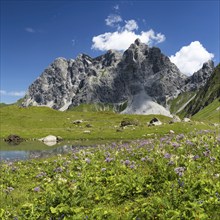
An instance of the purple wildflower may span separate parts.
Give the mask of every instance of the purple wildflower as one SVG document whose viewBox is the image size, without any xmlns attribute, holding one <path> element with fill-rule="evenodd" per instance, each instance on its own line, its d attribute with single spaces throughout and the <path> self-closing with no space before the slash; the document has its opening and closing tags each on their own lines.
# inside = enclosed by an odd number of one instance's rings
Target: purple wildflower
<svg viewBox="0 0 220 220">
<path fill-rule="evenodd" d="M 169 161 L 168 165 L 170 166 L 174 164 L 174 162 L 173 161 Z"/>
<path fill-rule="evenodd" d="M 14 190 L 14 188 L 12 187 L 7 187 L 6 192 L 8 192 L 8 193 Z"/>
<path fill-rule="evenodd" d="M 43 172 L 39 173 L 37 176 L 36 174 L 36 178 L 40 178 L 43 177 L 47 175 L 45 172 Z"/>
<path fill-rule="evenodd" d="M 160 142 L 164 142 L 166 139 L 167 138 L 163 137 L 160 139 Z"/>
<path fill-rule="evenodd" d="M 35 192 L 39 192 L 40 191 L 40 187 L 35 187 L 34 190 Z"/>
<path fill-rule="evenodd" d="M 58 167 L 54 169 L 54 172 L 59 172 L 57 173 L 63 172 L 63 168 L 62 167 Z"/>
<path fill-rule="evenodd" d="M 220 136 L 219 136 L 216 138 L 217 142 L 219 142 L 220 144 Z"/>
<path fill-rule="evenodd" d="M 135 165 L 133 164 L 129 166 L 131 167 L 129 168 L 134 169 L 135 167 Z"/>
<path fill-rule="evenodd" d="M 176 142 L 173 142 L 172 145 L 175 149 L 176 148 L 180 147 L 180 144 Z"/>
<path fill-rule="evenodd" d="M 195 155 L 193 158 L 193 160 L 196 160 L 200 158 L 199 155 Z"/>
<path fill-rule="evenodd" d="M 106 171 L 106 168 L 102 168 L 101 170 L 102 172 Z"/>
<path fill-rule="evenodd" d="M 180 134 L 175 137 L 177 138 L 175 139 L 180 140 L 184 139 L 185 135 L 184 134 Z"/>
<path fill-rule="evenodd" d="M 146 158 L 141 158 L 142 163 L 143 162 L 146 161 Z"/>
<path fill-rule="evenodd" d="M 184 187 L 184 181 L 182 181 L 179 179 L 178 178 L 178 183 L 180 187 Z"/>
<path fill-rule="evenodd" d="M 164 156 L 164 158 L 169 159 L 171 158 L 171 155 L 168 153 L 167 152 Z"/>
<path fill-rule="evenodd" d="M 203 152 L 203 154 L 206 158 L 207 157 L 210 155 L 211 151 L 209 149 L 205 149 L 207 150 Z"/>
<path fill-rule="evenodd" d="M 130 165 L 131 161 L 130 163 L 130 160 L 125 160 L 124 163 L 126 166 Z"/>
<path fill-rule="evenodd" d="M 186 140 L 186 145 L 193 146 L 194 146 L 194 143 L 189 140 Z"/>
<path fill-rule="evenodd" d="M 110 163 L 113 159 L 114 158 L 107 157 L 105 160 L 105 162 Z"/>
<path fill-rule="evenodd" d="M 184 170 L 185 172 L 185 167 L 178 167 L 174 169 L 175 173 L 179 175 L 179 176 L 183 176 Z"/>
<path fill-rule="evenodd" d="M 216 158 L 214 157 L 210 157 L 210 161 L 212 162 L 216 161 Z"/>
</svg>

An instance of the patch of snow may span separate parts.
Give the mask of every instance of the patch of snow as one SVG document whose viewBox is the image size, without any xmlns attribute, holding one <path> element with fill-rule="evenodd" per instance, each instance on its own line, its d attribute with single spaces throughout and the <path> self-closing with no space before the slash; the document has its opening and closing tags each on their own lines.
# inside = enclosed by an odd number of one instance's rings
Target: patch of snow
<svg viewBox="0 0 220 220">
<path fill-rule="evenodd" d="M 133 96 L 132 100 L 129 103 L 127 107 L 124 111 L 120 112 L 123 114 L 139 114 L 148 115 L 152 114 L 157 115 L 162 115 L 170 117 L 172 117 L 171 113 L 166 109 L 164 107 L 153 101 L 151 97 L 145 93 L 144 89 L 143 91 L 142 91 L 138 94 Z"/>
</svg>

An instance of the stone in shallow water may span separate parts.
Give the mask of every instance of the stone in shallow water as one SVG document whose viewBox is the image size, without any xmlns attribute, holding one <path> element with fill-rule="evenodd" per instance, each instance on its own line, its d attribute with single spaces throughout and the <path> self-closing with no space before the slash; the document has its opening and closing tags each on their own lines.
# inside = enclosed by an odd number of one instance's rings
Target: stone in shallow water
<svg viewBox="0 0 220 220">
<path fill-rule="evenodd" d="M 48 145 L 49 146 L 53 146 L 54 145 L 61 140 L 63 139 L 61 137 L 57 137 L 53 135 L 49 135 L 45 137 L 38 140 L 44 142 L 44 144 Z"/>
</svg>

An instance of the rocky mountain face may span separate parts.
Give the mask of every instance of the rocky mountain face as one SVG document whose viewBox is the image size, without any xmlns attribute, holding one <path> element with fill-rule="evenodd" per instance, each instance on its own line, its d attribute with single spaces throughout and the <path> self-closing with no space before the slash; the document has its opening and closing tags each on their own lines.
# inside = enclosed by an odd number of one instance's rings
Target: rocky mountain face
<svg viewBox="0 0 220 220">
<path fill-rule="evenodd" d="M 25 96 L 23 106 L 35 105 L 36 106 L 45 105 L 55 109 L 65 110 L 70 107 L 79 105 L 82 103 L 110 103 L 117 106 L 122 104 L 126 107 L 122 113 L 153 114 L 161 114 L 170 116 L 169 109 L 167 102 L 178 96 L 182 92 L 187 91 L 196 90 L 205 84 L 210 75 L 213 70 L 213 63 L 209 62 L 203 65 L 202 69 L 195 73 L 190 77 L 184 76 L 174 64 L 170 62 L 169 58 L 161 53 L 160 49 L 155 47 L 151 48 L 137 40 L 122 54 L 116 51 L 110 50 L 105 54 L 96 58 L 92 58 L 84 54 L 80 54 L 74 61 L 73 59 L 67 60 L 63 58 L 56 59 L 40 76 L 29 88 Z"/>
<path fill-rule="evenodd" d="M 193 75 L 188 78 L 187 77 L 185 88 L 186 91 L 195 91 L 204 86 L 207 82 L 213 72 L 214 68 L 214 62 L 210 60 L 208 62 L 204 63 L 201 69 L 193 74 Z"/>
<path fill-rule="evenodd" d="M 187 104 L 183 111 L 186 117 L 187 116 L 188 117 L 194 115 L 205 107 L 212 103 L 214 100 L 219 99 L 219 103 L 220 101 L 220 63 L 214 70 L 210 77 L 205 81 L 207 81 L 204 86 L 199 89 L 194 99 Z M 206 66 L 205 64 L 203 67 Z"/>
</svg>

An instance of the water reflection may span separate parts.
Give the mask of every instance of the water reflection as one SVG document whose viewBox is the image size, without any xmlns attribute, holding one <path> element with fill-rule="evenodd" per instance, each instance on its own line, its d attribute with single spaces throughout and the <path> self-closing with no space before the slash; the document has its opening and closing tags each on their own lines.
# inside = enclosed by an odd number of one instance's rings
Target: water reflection
<svg viewBox="0 0 220 220">
<path fill-rule="evenodd" d="M 0 161 L 7 160 L 24 160 L 38 158 L 42 158 L 51 156 L 59 154 L 63 154 L 71 152 L 76 151 L 84 147 L 85 146 L 71 146 L 66 145 L 62 146 L 59 146 L 59 147 L 48 150 L 30 150 L 24 151 L 26 150 L 16 151 L 0 151 Z"/>
</svg>

